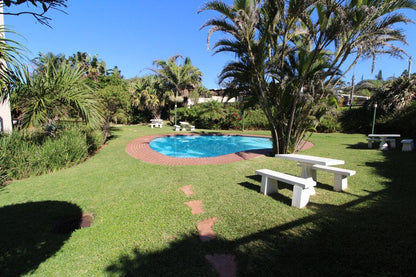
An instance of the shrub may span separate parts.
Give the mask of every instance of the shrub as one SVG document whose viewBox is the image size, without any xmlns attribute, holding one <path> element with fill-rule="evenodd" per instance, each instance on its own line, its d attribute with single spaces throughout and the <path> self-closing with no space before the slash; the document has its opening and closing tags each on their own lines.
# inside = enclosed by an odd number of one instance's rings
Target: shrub
<svg viewBox="0 0 416 277">
<path fill-rule="evenodd" d="M 11 179 L 19 179 L 54 171 L 77 164 L 83 161 L 87 158 L 88 154 L 98 149 L 103 142 L 103 133 L 99 131 L 87 131 L 79 127 L 71 127 L 63 129 L 58 129 L 54 138 L 48 136 L 46 132 L 42 132 L 38 130 L 32 131 L 16 131 L 9 135 L 1 135 L 0 140 L 0 184 Z"/>
</svg>

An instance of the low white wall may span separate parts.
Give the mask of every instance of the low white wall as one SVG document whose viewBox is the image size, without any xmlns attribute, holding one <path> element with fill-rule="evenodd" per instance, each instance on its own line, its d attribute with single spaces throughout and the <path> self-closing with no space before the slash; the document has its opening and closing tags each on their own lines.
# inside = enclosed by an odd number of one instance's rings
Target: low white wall
<svg viewBox="0 0 416 277">
<path fill-rule="evenodd" d="M 12 121 L 11 116 L 10 103 L 8 97 L 2 104 L 0 101 L 0 118 L 2 125 L 0 131 L 6 132 L 7 133 L 11 133 L 12 131 Z"/>
</svg>

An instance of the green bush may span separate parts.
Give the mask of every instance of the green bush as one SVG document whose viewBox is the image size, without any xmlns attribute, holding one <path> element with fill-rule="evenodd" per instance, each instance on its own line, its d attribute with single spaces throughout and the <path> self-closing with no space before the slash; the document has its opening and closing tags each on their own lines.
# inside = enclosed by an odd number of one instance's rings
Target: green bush
<svg viewBox="0 0 416 277">
<path fill-rule="evenodd" d="M 177 113 L 178 121 L 188 121 L 198 128 L 209 129 L 233 129 L 242 130 L 242 113 L 240 109 L 238 109 L 237 105 L 233 103 L 219 103 L 215 105 L 206 103 L 191 106 L 190 108 L 178 108 Z M 268 121 L 262 110 L 258 108 L 252 108 L 245 111 L 244 125 L 245 129 L 268 129 L 269 125 Z M 174 112 L 172 109 L 171 115 L 173 118 Z"/>
<path fill-rule="evenodd" d="M 340 132 L 342 131 L 342 127 L 340 122 L 339 121 L 338 114 L 337 112 L 333 112 L 333 113 L 325 115 L 320 118 L 318 126 L 316 128 L 317 131 L 323 133 L 327 133 Z"/>
<path fill-rule="evenodd" d="M 16 131 L 9 135 L 1 135 L 0 140 L 0 185 L 8 180 L 25 178 L 34 175 L 38 175 L 68 167 L 79 163 L 85 160 L 89 154 L 99 148 L 103 142 L 103 134 L 99 131 L 86 131 L 79 127 L 70 127 L 72 128 L 61 129 L 57 132 L 55 137 L 47 136 L 47 132 L 34 131 L 36 132 L 22 131 Z"/>
<path fill-rule="evenodd" d="M 404 138 L 411 138 L 416 139 L 416 101 L 413 101 L 411 104 L 402 110 L 391 114 L 391 115 L 383 117 L 377 120 L 375 126 L 375 133 L 396 133 L 400 134 Z"/>
</svg>

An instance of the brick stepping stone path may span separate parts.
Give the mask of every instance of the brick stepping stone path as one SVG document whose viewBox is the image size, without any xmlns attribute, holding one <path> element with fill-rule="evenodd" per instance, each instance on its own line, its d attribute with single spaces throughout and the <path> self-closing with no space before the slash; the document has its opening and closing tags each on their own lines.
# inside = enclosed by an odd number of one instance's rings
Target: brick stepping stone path
<svg viewBox="0 0 416 277">
<path fill-rule="evenodd" d="M 231 254 L 215 254 L 211 255 L 205 255 L 206 260 L 213 268 L 217 272 L 220 277 L 233 277 L 237 276 L 237 268 L 235 260 L 235 256 Z M 199 232 L 200 240 L 203 242 L 209 241 L 216 238 L 216 234 L 212 229 L 217 219 L 218 218 L 209 218 L 201 221 L 197 223 L 197 228 Z M 202 208 L 202 200 L 194 200 L 192 201 L 185 202 L 186 205 L 191 208 L 192 214 L 201 214 L 205 212 Z M 187 196 L 194 194 L 192 185 L 188 185 L 180 188 L 181 191 Z"/>
<path fill-rule="evenodd" d="M 200 200 L 197 200 L 193 201 L 185 202 L 186 205 L 192 209 L 192 214 L 200 214 L 204 213 L 204 212 L 202 208 L 202 201 Z"/>
<path fill-rule="evenodd" d="M 205 255 L 205 258 L 211 265 L 219 275 L 221 277 L 233 277 L 237 276 L 236 271 L 237 273 L 236 267 L 235 256 L 230 254 L 214 254 L 212 255 Z"/>
<path fill-rule="evenodd" d="M 199 222 L 198 221 L 197 228 L 200 234 L 200 240 L 204 242 L 207 241 L 209 241 L 215 238 L 216 236 L 213 230 L 212 229 L 213 225 L 214 225 L 217 218 L 213 217 L 215 218 L 209 218 Z"/>
<path fill-rule="evenodd" d="M 193 185 L 186 185 L 188 186 L 181 187 L 180 190 L 184 192 L 186 196 L 190 196 L 190 195 L 194 194 L 194 192 L 192 186 Z"/>
</svg>

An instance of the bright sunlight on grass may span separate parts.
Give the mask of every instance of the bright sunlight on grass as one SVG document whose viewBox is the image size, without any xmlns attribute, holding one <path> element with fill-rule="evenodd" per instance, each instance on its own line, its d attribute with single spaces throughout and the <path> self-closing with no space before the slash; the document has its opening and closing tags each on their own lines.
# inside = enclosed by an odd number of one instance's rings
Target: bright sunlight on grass
<svg viewBox="0 0 416 277">
<path fill-rule="evenodd" d="M 300 169 L 294 162 L 266 157 L 228 164 L 200 166 L 165 166 L 149 164 L 133 158 L 126 153 L 125 148 L 128 142 L 140 136 L 167 132 L 171 129 L 152 129 L 146 126 L 113 127 L 113 137 L 105 148 L 83 164 L 50 174 L 13 182 L 0 190 L 0 276 L 13 276 L 29 274 L 40 276 L 98 276 L 102 275 L 129 276 L 212 276 L 216 274 L 204 259 L 205 254 L 228 253 L 236 255 L 238 276 L 259 276 L 313 276 L 338 275 L 373 276 L 384 275 L 407 276 L 411 274 L 411 265 L 415 259 L 416 231 L 416 206 L 414 202 L 416 172 L 414 168 L 416 156 L 413 152 L 367 150 L 364 135 L 332 134 L 313 134 L 311 139 L 315 146 L 303 154 L 346 160 L 344 168 L 356 170 L 357 174 L 349 178 L 348 191 L 340 193 L 332 190 L 332 174 L 319 172 L 317 193 L 303 210 L 290 207 L 291 189 L 282 189 L 277 195 L 266 196 L 259 194 L 260 178 L 254 174 L 255 169 L 267 168 L 298 175 Z M 52 231 L 57 221 L 66 216 L 76 216 L 88 212 L 93 213 L 95 220 L 90 228 L 82 228 L 68 234 L 59 234 Z M 210 217 L 219 218 L 213 228 L 218 237 L 210 242 L 199 242 L 196 222 Z M 184 201 L 202 200 L 205 213 L 193 216 Z M 178 188 L 192 184 L 195 195 L 186 197 Z"/>
</svg>

